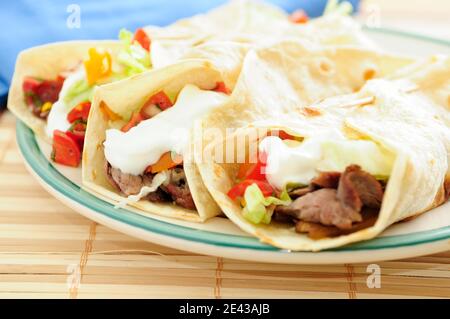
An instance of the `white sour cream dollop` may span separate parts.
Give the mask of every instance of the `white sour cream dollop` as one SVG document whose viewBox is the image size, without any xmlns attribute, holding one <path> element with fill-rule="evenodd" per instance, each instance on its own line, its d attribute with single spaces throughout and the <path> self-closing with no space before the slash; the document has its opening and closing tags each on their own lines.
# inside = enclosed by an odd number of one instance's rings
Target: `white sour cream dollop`
<svg viewBox="0 0 450 319">
<path fill-rule="evenodd" d="M 195 121 L 201 118 L 211 110 L 225 103 L 229 97 L 224 94 L 211 91 L 202 90 L 193 85 L 186 85 L 180 92 L 176 102 L 172 107 L 158 114 L 153 118 L 143 121 L 138 125 L 124 133 L 117 129 L 110 129 L 106 131 L 106 138 L 104 144 L 105 157 L 112 166 L 121 170 L 122 172 L 135 175 L 139 175 L 150 165 L 155 163 L 165 152 L 174 151 L 182 156 L 188 143 L 189 136 L 189 132 Z"/>
<path fill-rule="evenodd" d="M 282 189 L 289 184 L 300 185 L 308 185 L 312 178 L 316 177 L 320 172 L 329 171 L 336 171 L 340 172 L 344 171 L 347 166 L 354 164 L 359 165 L 364 170 L 375 176 L 389 177 L 395 158 L 393 154 L 372 141 L 368 140 L 331 139 L 319 136 L 306 138 L 301 142 L 288 143 L 275 136 L 270 136 L 263 139 L 259 146 L 260 151 L 265 152 L 267 156 L 267 161 L 265 169 L 265 174 L 267 179 L 270 184 L 278 189 Z"/>
</svg>

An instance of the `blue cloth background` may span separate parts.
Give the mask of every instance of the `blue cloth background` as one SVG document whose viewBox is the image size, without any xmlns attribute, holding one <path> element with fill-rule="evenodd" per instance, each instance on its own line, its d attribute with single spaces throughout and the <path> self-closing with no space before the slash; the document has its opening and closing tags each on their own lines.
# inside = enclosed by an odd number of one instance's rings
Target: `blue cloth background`
<svg viewBox="0 0 450 319">
<path fill-rule="evenodd" d="M 180 18 L 203 12 L 227 1 L 225 0 L 115 0 L 104 1 L 82 0 L 16 0 L 0 2 L 0 94 L 0 106 L 5 104 L 9 84 L 13 74 L 16 57 L 21 50 L 38 45 L 56 41 L 80 39 L 116 39 L 119 29 L 124 27 L 134 31 L 138 27 L 149 24 L 166 25 Z M 268 0 L 290 12 L 301 7 L 312 17 L 320 15 L 327 0 Z M 69 4 L 77 4 L 80 9 L 80 28 L 67 28 L 67 20 L 71 13 L 67 11 Z M 359 0 L 351 0 L 355 7 Z"/>
</svg>

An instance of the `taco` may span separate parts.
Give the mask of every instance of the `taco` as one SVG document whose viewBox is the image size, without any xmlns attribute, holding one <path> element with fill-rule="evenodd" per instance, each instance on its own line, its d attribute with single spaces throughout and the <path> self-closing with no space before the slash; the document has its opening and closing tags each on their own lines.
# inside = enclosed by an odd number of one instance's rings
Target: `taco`
<svg viewBox="0 0 450 319">
<path fill-rule="evenodd" d="M 269 117 L 256 117 L 229 137 L 213 141 L 205 146 L 203 162 L 198 164 L 205 186 L 227 217 L 242 229 L 266 243 L 287 250 L 318 251 L 374 238 L 392 224 L 427 211 L 446 202 L 450 191 L 449 157 L 450 151 L 450 133 L 448 123 L 448 104 L 441 97 L 449 97 L 448 77 L 443 76 L 431 85 L 425 81 L 432 74 L 448 74 L 447 60 L 432 58 L 433 66 L 423 62 L 399 70 L 390 76 L 396 80 L 373 79 L 369 81 L 356 93 L 329 98 L 300 108 L 296 111 Z M 270 92 L 261 100 L 251 99 L 253 107 L 262 108 L 256 103 L 266 101 L 265 110 L 281 105 L 303 104 L 304 94 L 294 94 L 285 99 Z M 228 118 L 222 113 L 241 114 L 242 100 L 236 99 L 229 104 L 227 111 L 214 111 L 204 119 L 203 128 L 218 127 L 218 118 Z M 278 76 L 278 86 L 288 92 L 301 86 L 299 80 L 286 76 L 283 83 Z M 234 161 L 227 161 L 221 152 L 225 149 L 232 150 L 232 154 L 225 154 Z M 234 125 L 240 122 L 231 120 L 221 126 Z M 408 76 L 400 80 L 399 75 Z"/>
<path fill-rule="evenodd" d="M 270 71 L 265 65 L 255 63 L 264 61 L 271 63 L 276 73 L 279 67 L 291 67 L 279 59 L 291 60 L 290 56 L 298 57 L 294 61 L 303 67 L 305 63 L 326 61 L 328 67 L 343 70 L 347 68 L 356 70 L 342 75 L 329 68 L 330 74 L 320 74 L 320 64 L 310 65 L 312 72 L 307 73 L 308 67 L 297 75 L 304 79 L 310 78 L 315 87 L 304 91 L 310 94 L 307 100 L 325 97 L 336 92 L 350 92 L 356 87 L 362 86 L 366 79 L 363 74 L 367 71 L 360 64 L 376 69 L 379 75 L 387 73 L 396 66 L 409 63 L 409 59 L 395 57 L 356 48 L 337 48 L 308 50 L 302 42 L 284 41 L 263 49 L 251 50 L 246 55 L 246 46 L 242 44 L 222 42 L 227 49 L 215 51 L 212 59 L 202 58 L 184 60 L 164 68 L 141 74 L 129 79 L 97 88 L 89 121 L 96 124 L 88 126 L 85 149 L 83 156 L 83 185 L 88 189 L 120 205 L 127 204 L 137 207 L 143 212 L 198 221 L 203 221 L 220 214 L 220 210 L 204 187 L 196 163 L 192 161 L 196 151 L 192 147 L 193 136 L 190 132 L 199 120 L 213 111 L 226 113 L 232 96 L 244 99 L 244 106 L 249 101 L 249 106 L 239 110 L 235 117 L 245 121 L 247 114 L 271 115 L 275 110 L 282 111 L 298 108 L 299 104 L 284 107 L 279 103 L 271 111 L 256 107 L 250 107 L 252 101 L 245 99 L 250 95 L 246 90 L 256 88 L 262 91 L 261 99 L 268 96 L 264 91 L 275 93 L 276 81 L 261 87 L 246 73 L 256 71 L 255 78 Z M 228 118 L 224 117 L 220 121 L 226 122 Z M 212 45 L 212 49 L 217 49 L 218 45 Z M 246 86 L 247 81 L 253 86 Z"/>
</svg>

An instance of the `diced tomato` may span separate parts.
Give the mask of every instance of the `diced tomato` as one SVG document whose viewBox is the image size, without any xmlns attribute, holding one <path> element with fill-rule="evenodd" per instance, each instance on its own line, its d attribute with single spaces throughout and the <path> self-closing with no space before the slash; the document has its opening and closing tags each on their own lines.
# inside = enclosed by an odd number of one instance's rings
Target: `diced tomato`
<svg viewBox="0 0 450 319">
<path fill-rule="evenodd" d="M 88 118 L 91 105 L 91 102 L 87 101 L 81 103 L 76 106 L 68 113 L 67 118 L 67 119 L 69 123 L 73 123 L 78 120 L 82 120 L 82 121 L 86 122 Z"/>
<path fill-rule="evenodd" d="M 231 93 L 230 91 L 226 86 L 224 82 L 217 82 L 216 87 L 212 90 L 214 91 L 226 94 L 230 94 Z"/>
<path fill-rule="evenodd" d="M 47 102 L 53 103 L 57 101 L 64 81 L 63 77 L 58 76 L 55 80 L 41 80 L 31 77 L 25 77 L 22 84 L 22 88 L 26 96 L 26 101 L 28 105 L 42 105 Z"/>
<path fill-rule="evenodd" d="M 181 164 L 183 160 L 181 156 L 176 154 L 172 152 L 165 152 L 156 163 L 151 165 L 147 167 L 146 172 L 149 172 L 154 174 L 174 167 Z"/>
<path fill-rule="evenodd" d="M 248 186 L 253 185 L 251 184 L 256 184 L 261 191 L 265 197 L 273 194 L 274 190 L 271 185 L 267 182 L 258 180 L 247 179 L 237 184 L 230 189 L 227 194 L 232 200 L 236 200 L 239 197 L 243 197 Z"/>
<path fill-rule="evenodd" d="M 145 50 L 150 51 L 151 40 L 142 28 L 140 28 L 136 30 L 133 40 L 138 42 Z"/>
<path fill-rule="evenodd" d="M 81 151 L 76 141 L 69 137 L 67 133 L 55 129 L 53 136 L 53 148 L 52 159 L 57 163 L 68 166 L 75 167 L 79 165 L 81 158 Z"/>
<path fill-rule="evenodd" d="M 173 106 L 173 104 L 169 97 L 168 97 L 164 91 L 161 91 L 157 93 L 149 98 L 145 105 L 152 104 L 157 105 L 161 110 L 165 110 Z"/>
<path fill-rule="evenodd" d="M 68 137 L 72 139 L 77 145 L 78 149 L 80 149 L 82 152 L 84 145 L 85 133 L 76 133 L 68 131 L 66 133 Z"/>
<path fill-rule="evenodd" d="M 289 16 L 290 21 L 294 23 L 307 23 L 309 19 L 309 18 L 305 11 L 300 9 L 295 11 Z"/>
<path fill-rule="evenodd" d="M 37 93 L 37 89 L 41 83 L 41 81 L 36 79 L 32 77 L 25 77 L 22 84 L 22 88 L 25 94 L 26 93 L 32 93 L 36 94 Z"/>
<path fill-rule="evenodd" d="M 87 127 L 86 123 L 79 120 L 75 122 L 74 122 L 67 132 L 65 133 L 76 142 L 79 147 L 80 150 L 83 150 L 85 137 L 86 127 Z"/>
<path fill-rule="evenodd" d="M 139 113 L 141 112 L 136 112 L 135 114 L 134 112 L 129 122 L 122 127 L 121 130 L 123 132 L 127 132 L 133 127 L 137 125 L 143 120 L 144 120 L 143 116 Z"/>
<path fill-rule="evenodd" d="M 265 174 L 263 172 L 266 162 L 267 157 L 265 153 L 260 153 L 258 159 L 256 163 L 245 163 L 241 164 L 238 173 L 237 178 L 242 180 L 243 179 L 259 180 L 264 181 L 266 180 Z"/>
<path fill-rule="evenodd" d="M 57 101 L 59 97 L 59 94 L 62 88 L 64 80 L 64 78 L 59 77 L 55 80 L 45 80 L 40 83 L 36 90 L 36 93 L 39 98 L 43 103 L 48 102 L 49 102 L 53 103 Z"/>
<path fill-rule="evenodd" d="M 148 119 L 153 117 L 162 111 L 158 106 L 154 104 L 147 103 L 141 108 L 140 113 L 141 115 L 144 119 Z"/>
<path fill-rule="evenodd" d="M 291 135 L 286 132 L 282 130 L 273 130 L 268 133 L 268 136 L 277 136 L 282 140 L 296 140 L 296 137 L 292 135 Z"/>
</svg>

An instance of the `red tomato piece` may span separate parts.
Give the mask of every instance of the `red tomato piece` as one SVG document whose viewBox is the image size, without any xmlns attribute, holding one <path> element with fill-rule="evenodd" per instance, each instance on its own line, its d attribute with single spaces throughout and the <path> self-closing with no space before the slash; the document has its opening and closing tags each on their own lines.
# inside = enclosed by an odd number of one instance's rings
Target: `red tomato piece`
<svg viewBox="0 0 450 319">
<path fill-rule="evenodd" d="M 25 77 L 22 84 L 22 88 L 25 94 L 26 93 L 32 93 L 36 94 L 37 93 L 37 89 L 41 83 L 41 81 L 31 77 Z"/>
<path fill-rule="evenodd" d="M 122 132 L 127 132 L 133 127 L 137 125 L 143 120 L 146 119 L 139 113 L 141 112 L 136 112 L 138 113 L 133 113 L 133 114 L 129 122 L 124 125 L 121 129 Z"/>
<path fill-rule="evenodd" d="M 169 97 L 166 95 L 164 91 L 161 91 L 152 96 L 150 98 L 146 104 L 146 105 L 149 104 L 157 105 L 161 110 L 165 110 L 173 106 L 173 104 Z"/>
<path fill-rule="evenodd" d="M 286 132 L 282 130 L 274 130 L 270 132 L 269 131 L 268 136 L 277 136 L 282 140 L 296 140 L 296 137 L 292 135 L 291 135 Z"/>
<path fill-rule="evenodd" d="M 222 93 L 227 94 L 229 95 L 231 92 L 226 86 L 224 82 L 217 82 L 216 87 L 212 90 L 214 91 Z"/>
<path fill-rule="evenodd" d="M 88 118 L 91 105 L 91 102 L 87 101 L 81 103 L 76 106 L 69 112 L 67 116 L 67 121 L 68 119 L 69 123 L 73 123 L 78 120 L 82 120 L 82 121 L 86 122 Z"/>
<path fill-rule="evenodd" d="M 239 197 L 243 197 L 248 186 L 251 186 L 252 184 L 256 184 L 261 191 L 263 193 L 264 197 L 269 196 L 273 194 L 274 190 L 271 185 L 267 182 L 259 180 L 257 180 L 247 179 L 237 184 L 228 191 L 227 195 L 233 200 L 234 200 Z"/>
<path fill-rule="evenodd" d="M 65 133 L 76 142 L 79 147 L 80 150 L 83 150 L 85 137 L 86 127 L 87 127 L 86 123 L 83 122 L 79 120 L 75 122 L 74 122 L 67 132 Z"/>
<path fill-rule="evenodd" d="M 45 80 L 40 83 L 40 84 L 36 89 L 36 94 L 43 103 L 48 102 L 54 103 L 58 100 L 60 91 L 61 91 L 63 85 L 64 79 L 60 77 L 59 77 L 55 80 Z"/>
<path fill-rule="evenodd" d="M 305 11 L 300 9 L 295 11 L 289 16 L 290 21 L 294 23 L 307 23 L 309 19 L 309 18 Z"/>
<path fill-rule="evenodd" d="M 140 28 L 136 30 L 133 40 L 138 42 L 145 50 L 150 51 L 151 40 L 142 28 Z"/>
<path fill-rule="evenodd" d="M 78 145 L 67 133 L 57 130 L 55 130 L 53 136 L 53 148 L 52 159 L 57 163 L 68 166 L 75 167 L 79 165 L 81 158 L 81 151 Z"/>
<path fill-rule="evenodd" d="M 245 179 L 258 180 L 265 181 L 266 179 L 265 175 L 263 172 L 266 162 L 267 157 L 265 153 L 260 153 L 256 163 L 244 163 L 240 166 L 237 177 L 240 179 Z"/>
</svg>

